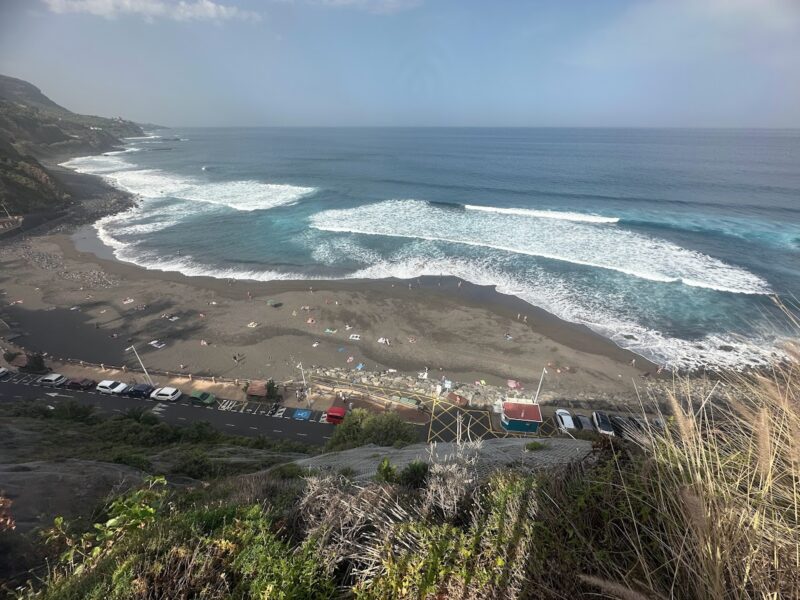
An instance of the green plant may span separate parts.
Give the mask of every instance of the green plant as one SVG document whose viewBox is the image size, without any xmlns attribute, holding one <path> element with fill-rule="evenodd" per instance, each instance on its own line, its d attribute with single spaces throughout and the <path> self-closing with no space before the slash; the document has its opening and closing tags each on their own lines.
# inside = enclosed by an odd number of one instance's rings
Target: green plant
<svg viewBox="0 0 800 600">
<path fill-rule="evenodd" d="M 532 441 L 525 444 L 525 450 L 529 452 L 537 451 L 545 449 L 547 446 L 545 443 L 537 441 Z"/>
<path fill-rule="evenodd" d="M 182 474 L 195 479 L 201 479 L 216 476 L 217 470 L 214 464 L 209 458 L 205 452 L 194 447 L 193 449 L 182 452 L 172 470 L 176 473 Z"/>
<path fill-rule="evenodd" d="M 150 460 L 145 456 L 143 454 L 134 452 L 119 451 L 112 457 L 112 462 L 122 464 L 144 471 L 149 471 L 152 467 Z"/>
<path fill-rule="evenodd" d="M 47 370 L 44 360 L 41 354 L 33 354 L 28 356 L 28 361 L 26 365 L 20 368 L 21 372 L 22 371 L 33 373 L 41 373 Z"/>
<path fill-rule="evenodd" d="M 337 426 L 326 447 L 329 450 L 340 450 L 357 447 L 369 444 L 400 447 L 419 441 L 420 433 L 416 426 L 403 420 L 395 413 L 387 413 L 375 414 L 362 409 L 354 409 L 347 414 L 343 422 Z"/>
<path fill-rule="evenodd" d="M 397 482 L 408 488 L 417 489 L 424 487 L 426 483 L 428 474 L 429 466 L 427 463 L 420 461 L 412 461 L 405 466 L 399 473 L 397 477 Z"/>
<path fill-rule="evenodd" d="M 376 481 L 384 483 L 393 483 L 397 481 L 397 469 L 390 462 L 389 457 L 384 457 L 379 464 L 377 468 L 375 477 Z"/>
</svg>

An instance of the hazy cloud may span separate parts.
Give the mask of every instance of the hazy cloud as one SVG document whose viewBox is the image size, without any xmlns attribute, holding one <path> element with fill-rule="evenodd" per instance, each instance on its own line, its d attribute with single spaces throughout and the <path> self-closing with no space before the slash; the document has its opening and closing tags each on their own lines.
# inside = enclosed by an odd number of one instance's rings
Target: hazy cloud
<svg viewBox="0 0 800 600">
<path fill-rule="evenodd" d="M 422 4 L 424 0 L 305 0 L 309 3 L 338 8 L 351 8 L 376 13 L 395 13 L 414 8 Z"/>
<path fill-rule="evenodd" d="M 110 19 L 126 16 L 136 16 L 147 20 L 164 19 L 179 21 L 215 21 L 236 20 L 257 21 L 261 18 L 258 13 L 233 6 L 216 3 L 211 0 L 181 0 L 177 1 L 163 0 L 43 0 L 53 13 L 82 13 Z"/>
</svg>

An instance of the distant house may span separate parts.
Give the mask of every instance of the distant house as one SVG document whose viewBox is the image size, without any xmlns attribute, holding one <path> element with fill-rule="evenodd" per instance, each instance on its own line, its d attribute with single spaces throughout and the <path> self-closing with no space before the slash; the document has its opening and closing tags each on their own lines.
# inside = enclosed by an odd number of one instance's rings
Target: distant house
<svg viewBox="0 0 800 600">
<path fill-rule="evenodd" d="M 502 403 L 501 422 L 504 429 L 511 432 L 530 433 L 536 433 L 542 421 L 541 410 L 539 404 L 527 399 L 516 398 L 512 401 L 506 401 Z"/>
</svg>

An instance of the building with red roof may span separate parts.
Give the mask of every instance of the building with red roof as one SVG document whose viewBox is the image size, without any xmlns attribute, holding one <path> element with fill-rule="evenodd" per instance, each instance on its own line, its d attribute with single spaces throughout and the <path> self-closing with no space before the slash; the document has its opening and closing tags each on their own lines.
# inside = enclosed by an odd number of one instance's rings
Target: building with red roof
<svg viewBox="0 0 800 600">
<path fill-rule="evenodd" d="M 542 421 L 541 409 L 538 403 L 527 399 L 516 398 L 502 403 L 501 421 L 502 427 L 508 431 L 526 433 L 534 433 L 538 432 L 538 428 Z"/>
</svg>

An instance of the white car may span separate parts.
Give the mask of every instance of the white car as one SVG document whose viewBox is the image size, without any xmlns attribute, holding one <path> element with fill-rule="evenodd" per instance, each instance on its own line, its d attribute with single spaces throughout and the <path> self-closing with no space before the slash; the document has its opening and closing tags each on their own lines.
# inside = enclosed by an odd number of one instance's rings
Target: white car
<svg viewBox="0 0 800 600">
<path fill-rule="evenodd" d="M 10 374 L 10 370 L 4 367 L 0 367 L 0 379 L 2 379 L 5 377 Z"/>
<path fill-rule="evenodd" d="M 51 373 L 38 379 L 37 382 L 39 385 L 53 387 L 58 387 L 63 385 L 67 382 L 67 377 L 61 374 L 55 373 Z"/>
<path fill-rule="evenodd" d="M 555 417 L 557 425 L 560 430 L 564 432 L 577 429 L 571 415 L 567 410 L 563 409 L 557 409 L 555 412 Z"/>
<path fill-rule="evenodd" d="M 157 401 L 175 402 L 182 396 L 182 392 L 179 389 L 171 387 L 163 387 L 157 389 L 151 394 L 150 398 Z"/>
<path fill-rule="evenodd" d="M 128 389 L 128 385 L 114 380 L 103 380 L 96 387 L 96 391 L 101 394 L 120 395 L 124 393 Z"/>
</svg>

